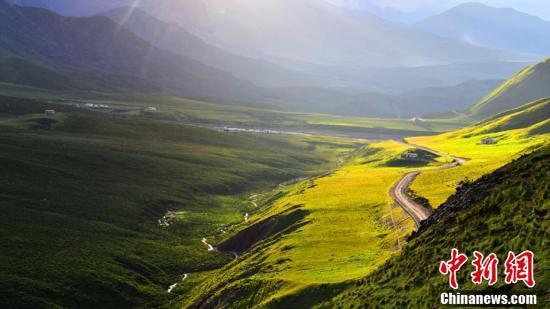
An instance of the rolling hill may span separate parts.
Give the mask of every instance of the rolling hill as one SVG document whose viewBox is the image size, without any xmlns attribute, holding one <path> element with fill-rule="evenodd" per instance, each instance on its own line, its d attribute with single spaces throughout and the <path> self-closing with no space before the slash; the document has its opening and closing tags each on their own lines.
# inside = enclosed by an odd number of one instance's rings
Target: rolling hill
<svg viewBox="0 0 550 309">
<path fill-rule="evenodd" d="M 550 52 L 550 22 L 535 16 L 523 13 L 510 8 L 495 8 L 479 3 L 466 3 L 457 6 L 438 15 L 434 15 L 416 23 L 414 27 L 428 32 L 480 46 L 487 46 L 515 52 L 540 56 L 547 56 Z"/>
<path fill-rule="evenodd" d="M 523 105 L 523 104 L 543 98 L 550 97 L 550 58 L 546 58 L 542 62 L 524 69 L 508 80 L 483 99 L 470 109 L 470 114 L 477 118 L 482 118 Z"/>
</svg>

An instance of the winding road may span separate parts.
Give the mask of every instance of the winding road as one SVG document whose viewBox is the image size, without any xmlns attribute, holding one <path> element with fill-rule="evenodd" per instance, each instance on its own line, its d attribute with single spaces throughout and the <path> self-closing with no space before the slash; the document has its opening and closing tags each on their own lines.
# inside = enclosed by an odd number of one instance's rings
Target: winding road
<svg viewBox="0 0 550 309">
<path fill-rule="evenodd" d="M 412 171 L 404 174 L 402 178 L 391 188 L 390 193 L 396 203 L 410 215 L 414 221 L 417 228 L 420 226 L 420 222 L 427 219 L 431 215 L 432 211 L 414 201 L 406 192 L 414 180 L 422 171 Z M 410 146 L 430 152 L 439 156 L 447 156 L 453 158 L 452 162 L 441 166 L 435 169 L 436 170 L 450 169 L 461 165 L 465 163 L 468 159 L 442 154 L 432 149 L 425 147 L 412 144 L 406 143 L 407 146 Z"/>
</svg>

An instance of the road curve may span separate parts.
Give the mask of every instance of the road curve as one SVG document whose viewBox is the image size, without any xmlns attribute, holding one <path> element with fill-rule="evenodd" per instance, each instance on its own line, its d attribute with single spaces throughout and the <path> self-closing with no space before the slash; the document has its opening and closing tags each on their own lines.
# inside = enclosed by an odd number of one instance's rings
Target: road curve
<svg viewBox="0 0 550 309">
<path fill-rule="evenodd" d="M 419 227 L 421 221 L 426 220 L 431 215 L 432 211 L 414 201 L 407 193 L 407 191 L 413 181 L 422 172 L 418 171 L 412 171 L 404 174 L 395 185 L 391 188 L 390 193 L 396 203 L 406 211 L 411 216 L 414 221 L 416 226 Z M 429 148 L 412 144 L 406 144 L 441 156 L 448 156 L 452 158 L 452 162 L 436 168 L 436 170 L 440 170 L 453 168 L 461 165 L 465 163 L 468 159 L 442 154 Z"/>
<path fill-rule="evenodd" d="M 391 190 L 390 193 L 394 199 L 395 202 L 399 205 L 411 216 L 414 221 L 416 226 L 419 227 L 421 221 L 426 220 L 431 214 L 432 211 L 417 203 L 411 198 L 407 195 L 407 190 L 412 182 L 421 172 L 417 171 L 407 173 L 397 182 Z"/>
</svg>

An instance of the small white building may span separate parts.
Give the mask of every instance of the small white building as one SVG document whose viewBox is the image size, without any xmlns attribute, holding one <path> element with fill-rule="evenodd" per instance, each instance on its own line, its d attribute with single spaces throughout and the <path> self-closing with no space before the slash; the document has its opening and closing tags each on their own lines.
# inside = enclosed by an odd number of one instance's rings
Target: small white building
<svg viewBox="0 0 550 309">
<path fill-rule="evenodd" d="M 403 155 L 404 159 L 405 158 L 413 159 L 418 158 L 418 154 L 417 153 L 405 152 Z"/>
<path fill-rule="evenodd" d="M 144 110 L 144 112 L 156 112 L 159 110 L 155 107 L 146 107 Z"/>
<path fill-rule="evenodd" d="M 414 117 L 410 119 L 409 120 L 409 121 L 414 122 L 425 122 L 425 119 L 424 119 L 420 117 Z"/>
<path fill-rule="evenodd" d="M 44 111 L 45 115 L 55 115 L 56 113 L 56 111 L 52 109 L 48 109 L 50 110 L 46 110 Z"/>
</svg>

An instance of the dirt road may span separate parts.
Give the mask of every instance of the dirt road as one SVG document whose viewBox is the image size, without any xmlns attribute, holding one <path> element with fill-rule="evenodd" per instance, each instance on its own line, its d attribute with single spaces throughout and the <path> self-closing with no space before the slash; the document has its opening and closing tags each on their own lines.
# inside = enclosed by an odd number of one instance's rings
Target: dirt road
<svg viewBox="0 0 550 309">
<path fill-rule="evenodd" d="M 411 216 L 414 221 L 416 226 L 420 227 L 420 222 L 428 218 L 431 214 L 431 210 L 415 202 L 407 193 L 407 191 L 413 181 L 422 172 L 420 171 L 407 172 L 390 190 L 390 194 L 396 203 L 401 207 Z M 406 145 L 411 146 L 431 152 L 440 156 L 448 156 L 452 158 L 452 162 L 441 166 L 436 169 L 440 170 L 453 168 L 464 164 L 467 160 L 467 159 L 443 154 L 431 149 L 424 147 L 411 144 Z"/>
</svg>

